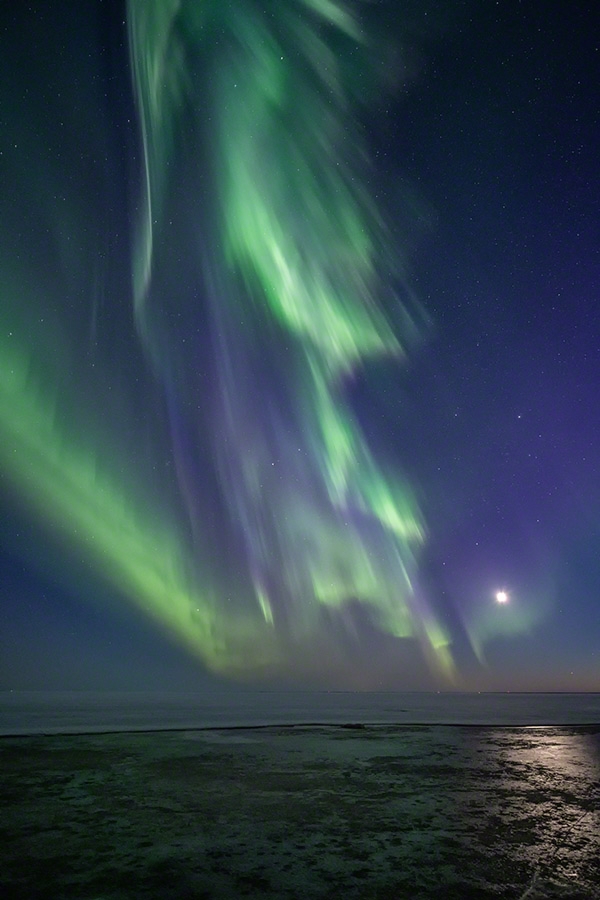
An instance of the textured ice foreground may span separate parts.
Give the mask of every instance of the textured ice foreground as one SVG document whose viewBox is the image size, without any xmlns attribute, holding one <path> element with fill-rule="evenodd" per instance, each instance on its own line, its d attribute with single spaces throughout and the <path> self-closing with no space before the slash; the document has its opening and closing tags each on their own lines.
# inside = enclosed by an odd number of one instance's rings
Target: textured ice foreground
<svg viewBox="0 0 600 900">
<path fill-rule="evenodd" d="M 600 730 L 596 726 L 528 729 L 436 726 L 300 727 L 224 731 L 5 738 L 0 743 L 3 814 L 0 824 L 0 882 L 3 896 L 14 898 L 176 898 L 358 900 L 529 898 L 600 898 Z"/>
<path fill-rule="evenodd" d="M 216 691 L 200 693 L 152 693 L 18 692 L 0 693 L 0 734 L 70 733 L 115 730 L 151 730 L 169 728 L 192 728 L 249 725 L 276 725 L 317 723 L 464 724 L 546 725 L 551 724 L 600 724 L 600 694 L 523 694 L 413 693 L 302 692 Z"/>
</svg>

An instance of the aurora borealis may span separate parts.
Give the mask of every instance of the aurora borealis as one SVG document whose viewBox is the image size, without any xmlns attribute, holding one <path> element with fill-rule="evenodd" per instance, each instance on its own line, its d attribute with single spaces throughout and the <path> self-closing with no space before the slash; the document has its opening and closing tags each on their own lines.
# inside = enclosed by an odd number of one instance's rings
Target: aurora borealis
<svg viewBox="0 0 600 900">
<path fill-rule="evenodd" d="M 43 672 L 50 651 L 22 650 L 30 631 L 22 597 L 54 622 L 48 634 L 80 630 L 92 657 L 126 627 L 152 677 L 152 653 L 233 680 L 368 688 L 558 685 L 578 663 L 577 688 L 597 685 L 600 660 L 588 635 L 598 583 L 598 416 L 590 397 L 598 369 L 598 341 L 587 305 L 594 266 L 584 248 L 591 239 L 586 137 L 562 125 L 563 140 L 580 147 L 578 162 L 560 167 L 564 149 L 534 176 L 536 154 L 553 143 L 540 137 L 554 69 L 534 76 L 543 48 L 519 62 L 518 52 L 531 40 L 526 14 L 512 49 L 515 87 L 503 107 L 501 57 L 487 87 L 464 74 L 489 16 L 452 3 L 447 10 L 327 0 L 204 2 L 193 0 L 134 0 L 94 5 L 93 15 L 68 2 L 39 3 L 6 19 L 3 102 L 0 382 L 0 442 L 5 580 L 7 687 L 20 654 Z M 519 10 L 509 2 L 497 27 L 507 46 Z M 558 36 L 562 14 L 558 3 L 545 28 Z M 578 103 L 576 73 L 561 82 Z M 442 83 L 443 66 L 457 77 L 454 89 Z M 556 230 L 539 231 L 550 219 L 547 202 L 556 214 Z M 460 146 L 460 129 L 481 139 Z M 522 140 L 528 102 L 534 122 Z M 549 667 L 541 648 L 552 648 L 556 668 Z M 457 125 L 451 126 L 458 99 L 465 104 Z M 539 193 L 518 194 L 533 179 Z M 493 602 L 502 589 L 511 603 Z"/>
</svg>

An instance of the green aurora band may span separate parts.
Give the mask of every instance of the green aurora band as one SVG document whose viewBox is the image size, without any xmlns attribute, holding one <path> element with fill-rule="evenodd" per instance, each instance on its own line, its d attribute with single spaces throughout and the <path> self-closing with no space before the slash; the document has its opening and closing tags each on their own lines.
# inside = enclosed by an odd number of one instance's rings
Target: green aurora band
<svg viewBox="0 0 600 900">
<path fill-rule="evenodd" d="M 165 287 L 171 280 L 172 209 L 168 197 L 181 194 L 181 172 L 201 208 L 198 227 L 199 271 L 215 340 L 214 377 L 219 387 L 207 421 L 221 494 L 247 563 L 256 603 L 258 633 L 273 629 L 283 642 L 309 646 L 323 624 L 323 608 L 343 612 L 363 605 L 378 628 L 397 637 L 421 637 L 432 659 L 449 671 L 448 638 L 428 611 L 414 599 L 415 554 L 425 532 L 408 486 L 383 474 L 377 466 L 344 399 L 344 380 L 369 359 L 388 356 L 402 357 L 417 328 L 405 312 L 403 336 L 394 333 L 381 303 L 397 263 L 386 227 L 364 185 L 368 165 L 356 117 L 356 65 L 375 86 L 369 63 L 371 49 L 348 4 L 326 0 L 296 0 L 287 4 L 151 2 L 129 4 L 130 42 L 145 154 L 146 198 L 136 270 L 135 294 L 138 329 L 161 380 L 178 396 L 194 379 L 190 372 L 175 372 L 176 341 L 165 335 Z M 176 296 L 171 283 L 167 303 L 190 325 L 189 299 Z M 194 520 L 196 501 L 189 477 L 184 491 Z M 209 172 L 208 188 L 197 176 Z M 201 139 L 189 148 L 189 134 Z M 175 416 L 181 429 L 181 403 Z"/>
<path fill-rule="evenodd" d="M 133 275 L 134 322 L 155 392 L 160 387 L 159 415 L 165 418 L 174 474 L 160 485 L 155 465 L 123 466 L 118 424 L 128 418 L 108 402 L 102 416 L 89 409 L 67 374 L 78 361 L 69 325 L 53 315 L 52 284 L 41 294 L 22 263 L 3 264 L 2 343 L 0 347 L 0 460 L 10 485 L 48 529 L 122 596 L 161 626 L 215 672 L 239 678 L 328 675 L 352 652 L 339 634 L 360 636 L 361 624 L 397 640 L 397 654 L 416 646 L 439 678 L 454 678 L 450 636 L 417 588 L 418 557 L 426 532 L 414 495 L 403 479 L 379 467 L 344 396 L 348 379 L 371 359 L 402 359 L 420 331 L 392 284 L 402 284 L 399 254 L 369 192 L 369 165 L 357 113 L 379 88 L 372 45 L 350 5 L 340 0 L 235 0 L 129 0 L 130 55 L 144 160 Z M 73 233 L 85 218 L 83 200 L 69 211 Z M 43 309 L 49 310 L 43 330 L 32 326 Z M 389 309 L 402 327 L 391 326 Z"/>
</svg>

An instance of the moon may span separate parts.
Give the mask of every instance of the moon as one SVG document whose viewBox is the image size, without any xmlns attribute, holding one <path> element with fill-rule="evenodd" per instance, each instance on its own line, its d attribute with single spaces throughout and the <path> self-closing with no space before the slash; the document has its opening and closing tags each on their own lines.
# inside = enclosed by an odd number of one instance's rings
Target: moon
<svg viewBox="0 0 600 900">
<path fill-rule="evenodd" d="M 507 592 L 503 590 L 496 591 L 495 597 L 496 601 L 500 604 L 504 604 L 508 602 L 509 597 Z"/>
</svg>

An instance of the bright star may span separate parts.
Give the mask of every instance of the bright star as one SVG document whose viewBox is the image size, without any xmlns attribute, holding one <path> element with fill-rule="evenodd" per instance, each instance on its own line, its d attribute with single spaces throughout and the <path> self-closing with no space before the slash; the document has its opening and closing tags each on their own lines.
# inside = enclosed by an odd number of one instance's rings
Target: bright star
<svg viewBox="0 0 600 900">
<path fill-rule="evenodd" d="M 496 592 L 495 597 L 496 601 L 501 604 L 504 604 L 508 602 L 509 597 L 507 591 L 501 590 Z"/>
</svg>

